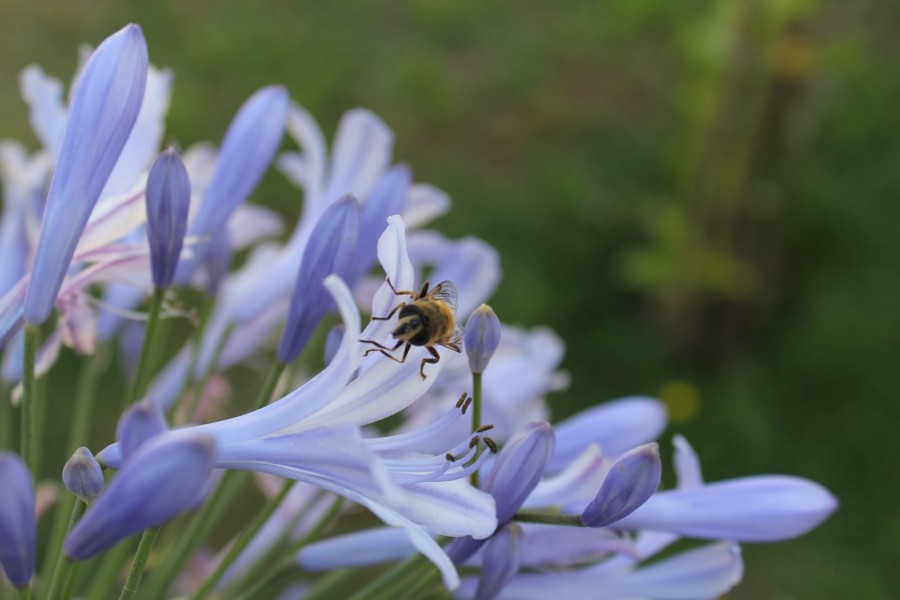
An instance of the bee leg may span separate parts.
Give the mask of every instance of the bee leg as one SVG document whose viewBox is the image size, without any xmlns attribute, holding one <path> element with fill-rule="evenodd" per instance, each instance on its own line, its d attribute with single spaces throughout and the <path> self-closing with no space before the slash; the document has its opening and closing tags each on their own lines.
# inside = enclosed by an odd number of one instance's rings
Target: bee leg
<svg viewBox="0 0 900 600">
<path fill-rule="evenodd" d="M 423 298 L 428 294 L 429 284 L 430 282 L 426 280 L 423 285 L 419 293 L 415 298 L 416 300 Z"/>
<path fill-rule="evenodd" d="M 363 343 L 368 343 L 376 346 L 376 348 L 368 349 L 364 354 L 365 357 L 370 353 L 378 350 L 385 351 L 393 351 L 397 349 L 400 345 L 404 343 L 402 340 L 398 341 L 392 348 L 390 348 L 372 340 L 358 340 Z"/>
<path fill-rule="evenodd" d="M 424 372 L 424 368 L 426 364 L 435 364 L 439 362 L 440 356 L 436 350 L 433 346 L 426 346 L 426 348 L 431 355 L 431 357 L 423 358 L 420 367 L 420 374 L 423 380 L 425 380 L 426 376 Z"/>
<path fill-rule="evenodd" d="M 458 353 L 461 352 L 461 346 L 457 343 L 451 342 L 447 342 L 449 343 L 442 343 L 441 346 L 445 347 L 453 351 Z"/>
<path fill-rule="evenodd" d="M 414 299 L 418 299 L 422 295 L 417 295 L 417 293 L 412 291 L 405 290 L 401 291 L 397 291 L 388 277 L 386 280 L 389 286 L 395 295 L 405 295 L 409 296 Z M 426 283 L 426 290 L 427 288 L 427 281 Z"/>
<path fill-rule="evenodd" d="M 371 320 L 379 321 L 384 320 L 388 320 L 400 309 L 406 305 L 405 303 L 400 303 L 392 309 L 386 316 L 382 317 L 378 317 L 372 316 Z"/>
</svg>

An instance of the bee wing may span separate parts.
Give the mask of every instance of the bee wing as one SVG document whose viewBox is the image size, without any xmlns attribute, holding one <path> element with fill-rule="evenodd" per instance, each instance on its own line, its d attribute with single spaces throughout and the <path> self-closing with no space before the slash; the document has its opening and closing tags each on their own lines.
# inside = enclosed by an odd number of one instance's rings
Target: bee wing
<svg viewBox="0 0 900 600">
<path fill-rule="evenodd" d="M 458 352 L 462 348 L 464 332 L 463 326 L 457 321 L 455 324 L 454 329 L 448 340 L 449 345 L 455 346 Z"/>
<path fill-rule="evenodd" d="M 452 282 L 445 280 L 437 284 L 427 295 L 427 297 L 443 301 L 445 303 L 450 306 L 454 313 L 456 312 L 458 301 L 458 293 L 456 287 Z"/>
</svg>

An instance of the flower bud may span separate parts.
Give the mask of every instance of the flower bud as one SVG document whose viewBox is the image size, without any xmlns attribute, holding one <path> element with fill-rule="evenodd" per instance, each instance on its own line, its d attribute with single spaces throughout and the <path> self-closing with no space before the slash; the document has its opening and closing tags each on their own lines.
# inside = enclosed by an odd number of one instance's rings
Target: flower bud
<svg viewBox="0 0 900 600">
<path fill-rule="evenodd" d="M 0 563 L 8 578 L 17 589 L 26 587 L 34 571 L 36 526 L 34 491 L 30 473 L 20 458 L 11 452 L 0 451 L 0 480 L 2 487 L 0 494 Z"/>
<path fill-rule="evenodd" d="M 106 39 L 94 52 L 77 81 L 69 109 L 60 153 L 50 185 L 24 309 L 26 323 L 37 324 L 44 322 L 50 314 L 77 245 L 92 211 L 137 119 L 145 91 L 147 72 L 147 50 L 143 34 L 139 26 L 131 24 Z"/>
<path fill-rule="evenodd" d="M 605 527 L 629 515 L 648 500 L 657 491 L 661 478 L 661 463 L 657 443 L 650 443 L 632 450 L 624 454 L 615 461 L 603 482 L 594 500 L 582 513 L 581 520 L 586 527 Z"/>
<path fill-rule="evenodd" d="M 122 470 L 90 507 L 68 536 L 64 545 L 65 554 L 73 560 L 83 560 L 104 551 L 130 535 L 163 523 L 197 504 L 208 489 L 206 482 L 213 469 L 215 442 L 211 436 L 197 433 L 177 432 L 154 439 L 140 447 L 124 464 Z"/>
<path fill-rule="evenodd" d="M 224 136 L 214 170 L 199 207 L 190 227 L 190 234 L 201 241 L 195 246 L 192 258 L 181 262 L 178 268 L 177 279 L 179 283 L 187 283 L 198 266 L 203 263 L 211 242 L 222 233 L 229 218 L 248 197 L 259 182 L 272 160 L 281 141 L 290 104 L 289 94 L 284 87 L 273 85 L 261 89 L 255 93 L 241 106 Z"/>
<path fill-rule="evenodd" d="M 174 149 L 170 148 L 159 155 L 150 169 L 146 186 L 147 232 L 149 244 L 153 281 L 156 288 L 164 289 L 170 286 L 174 278 L 182 249 L 187 223 L 191 191 L 191 183 L 186 169 L 179 155 Z"/>
<path fill-rule="evenodd" d="M 125 411 L 120 418 L 117 426 L 116 437 L 120 444 L 123 457 L 127 458 L 143 444 L 152 438 L 164 432 L 168 429 L 164 416 L 158 407 L 151 401 L 145 399 L 134 404 Z"/>
<path fill-rule="evenodd" d="M 353 195 L 347 195 L 328 208 L 314 227 L 302 258 L 288 316 L 277 353 L 278 360 L 285 365 L 292 362 L 304 348 L 324 315 L 334 301 L 322 284 L 325 278 L 332 274 L 343 277 L 354 254 L 359 231 L 360 208 Z"/>
<path fill-rule="evenodd" d="M 521 563 L 521 553 L 518 539 L 523 535 L 522 527 L 514 523 L 509 523 L 496 532 L 484 545 L 482 567 L 476 593 L 475 600 L 493 600 L 517 573 Z"/>
<path fill-rule="evenodd" d="M 86 447 L 79 447 L 65 465 L 62 474 L 63 481 L 67 488 L 80 499 L 86 503 L 90 503 L 100 492 L 104 485 L 104 479 L 101 467 L 92 454 Z"/>
<path fill-rule="evenodd" d="M 490 360 L 500 344 L 501 330 L 500 321 L 491 307 L 483 304 L 472 313 L 466 324 L 464 338 L 464 346 L 467 354 L 470 367 L 473 373 L 482 373 L 487 367 Z"/>
</svg>

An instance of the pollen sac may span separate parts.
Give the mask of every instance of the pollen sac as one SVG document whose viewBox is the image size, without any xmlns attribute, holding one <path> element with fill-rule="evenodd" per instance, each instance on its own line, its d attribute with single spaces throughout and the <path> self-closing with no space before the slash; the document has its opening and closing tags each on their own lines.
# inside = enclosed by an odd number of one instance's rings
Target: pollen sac
<svg viewBox="0 0 900 600">
<path fill-rule="evenodd" d="M 0 564 L 7 577 L 14 586 L 21 589 L 27 586 L 34 570 L 36 526 L 34 491 L 30 475 L 25 465 L 19 457 L 10 452 L 0 451 L 0 480 L 2 487 L 0 494 Z"/>
<path fill-rule="evenodd" d="M 472 373 L 482 373 L 487 367 L 490 360 L 499 346 L 501 335 L 501 328 L 499 319 L 491 307 L 483 304 L 473 312 L 466 324 L 464 338 L 464 345 Z"/>
<path fill-rule="evenodd" d="M 594 500 L 582 513 L 581 520 L 586 527 L 602 527 L 607 526 L 629 515 L 647 501 L 657 490 L 661 477 L 661 464 L 657 443 L 650 443 L 631 450 L 617 459 L 604 480 Z"/>
<path fill-rule="evenodd" d="M 64 483 L 69 490 L 85 503 L 89 503 L 102 491 L 104 483 L 103 473 L 99 464 L 90 451 L 84 447 L 79 447 L 63 467 L 62 478 Z"/>
<path fill-rule="evenodd" d="M 186 169 L 177 152 L 171 148 L 158 156 L 150 170 L 146 187 L 147 227 L 153 280 L 156 288 L 161 289 L 168 288 L 174 279 L 183 244 L 187 224 L 191 190 L 191 183 Z"/>
</svg>

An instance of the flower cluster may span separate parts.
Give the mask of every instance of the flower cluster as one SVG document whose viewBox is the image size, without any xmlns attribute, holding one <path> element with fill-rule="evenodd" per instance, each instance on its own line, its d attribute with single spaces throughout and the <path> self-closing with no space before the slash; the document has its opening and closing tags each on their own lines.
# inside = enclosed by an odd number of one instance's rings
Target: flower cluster
<svg viewBox="0 0 900 600">
<path fill-rule="evenodd" d="M 23 425 L 18 455 L 0 448 L 0 564 L 11 586 L 61 599 L 80 592 L 76 564 L 99 555 L 103 559 L 91 578 L 91 597 L 109 593 L 141 533 L 121 597 L 134 596 L 157 538 L 165 548 L 147 574 L 148 597 L 205 596 L 212 591 L 267 598 L 293 579 L 289 597 L 323 598 L 342 585 L 362 598 L 414 597 L 441 586 L 460 598 L 709 598 L 728 592 L 743 576 L 739 543 L 781 540 L 804 534 L 826 519 L 837 506 L 829 492 L 811 481 L 789 476 L 761 476 L 706 483 L 688 441 L 675 436 L 676 488 L 660 490 L 663 466 L 657 439 L 666 426 L 666 411 L 656 399 L 631 397 L 599 405 L 551 427 L 544 397 L 566 385 L 560 340 L 549 330 L 504 326 L 486 302 L 500 279 L 496 252 L 477 238 L 450 240 L 424 227 L 450 207 L 448 197 L 435 187 L 414 182 L 409 166 L 392 163 L 392 133 L 378 117 L 360 108 L 344 114 L 330 151 L 316 122 L 278 85 L 258 90 L 239 108 L 219 147 L 159 148 L 173 78 L 150 64 L 141 28 L 130 24 L 99 45 L 79 72 L 66 105 L 61 84 L 33 66 L 22 72 L 21 87 L 42 149 L 31 155 L 12 141 L 0 145 L 4 198 L 0 227 L 0 343 L 5 402 L 19 401 Z M 85 358 L 82 389 L 74 408 L 68 463 L 53 466 L 70 492 L 56 502 L 56 522 L 38 569 L 35 492 L 41 432 L 34 405 L 59 401 L 35 395 L 35 379 L 48 376 L 63 345 Z M 303 192 L 302 216 L 282 243 L 282 218 L 247 201 L 272 164 Z M 99 446 L 88 428 L 98 377 L 115 377 L 102 358 L 116 352 L 128 384 L 123 399 L 104 397 L 102 410 L 121 413 L 113 444 Z M 207 538 L 241 491 L 254 488 L 268 500 L 246 523 L 226 523 L 236 538 L 216 553 Z M 273 359 L 252 407 L 231 391 L 225 372 L 238 364 L 257 370 L 267 356 Z M 353 577 L 360 566 L 402 561 L 368 586 Z M 652 559 L 684 537 L 711 542 Z M 165 525 L 183 513 L 178 531 Z M 184 346 L 165 355 L 176 339 Z M 116 470 L 107 484 L 102 469 Z"/>
</svg>

